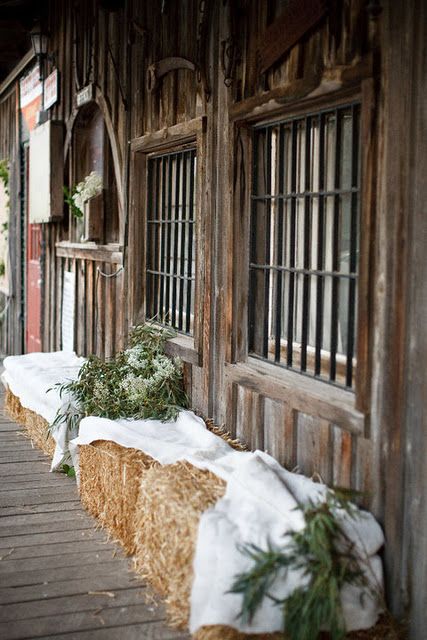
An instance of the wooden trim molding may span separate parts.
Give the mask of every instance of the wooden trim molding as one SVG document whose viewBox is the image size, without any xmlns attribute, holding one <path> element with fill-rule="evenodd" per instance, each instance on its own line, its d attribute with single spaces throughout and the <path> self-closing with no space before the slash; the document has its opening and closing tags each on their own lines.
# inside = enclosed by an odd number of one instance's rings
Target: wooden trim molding
<svg viewBox="0 0 427 640">
<path fill-rule="evenodd" d="M 366 430 L 367 416 L 355 408 L 355 398 L 353 393 L 298 374 L 254 358 L 249 357 L 247 362 L 234 364 L 226 363 L 225 370 L 226 378 L 232 383 L 237 383 L 271 399 L 287 403 L 292 409 L 315 415 L 337 425 L 353 434 L 363 436 Z"/>
<path fill-rule="evenodd" d="M 205 118 L 200 117 L 151 133 L 142 136 L 134 139 L 130 143 L 132 152 L 142 152 L 146 153 L 150 151 L 160 151 L 171 146 L 193 140 L 203 130 Z"/>
<path fill-rule="evenodd" d="M 131 200 L 129 228 L 129 272 L 134 274 L 133 285 L 129 292 L 129 316 L 133 323 L 145 321 L 145 290 L 144 286 L 145 244 L 145 216 L 147 201 L 147 159 L 149 154 L 162 152 L 174 148 L 178 149 L 190 143 L 197 148 L 197 185 L 196 218 L 198 230 L 196 238 L 196 277 L 194 315 L 194 336 L 180 336 L 170 342 L 169 351 L 170 355 L 179 355 L 184 361 L 202 367 L 203 357 L 203 336 L 204 308 L 202 296 L 204 290 L 205 272 L 204 253 L 202 243 L 205 236 L 206 215 L 202 215 L 204 196 L 202 192 L 205 181 L 205 166 L 204 153 L 206 133 L 206 117 L 200 117 L 130 140 L 131 156 L 131 172 L 130 176 L 131 192 L 130 196 Z"/>
<path fill-rule="evenodd" d="M 289 402 L 296 410 L 309 411 L 355 434 L 369 436 L 370 379 L 372 368 L 370 354 L 370 337 L 372 333 L 372 259 L 371 255 L 374 221 L 373 173 L 375 160 L 372 120 L 373 100 L 370 80 L 366 80 L 354 88 L 333 92 L 311 99 L 293 100 L 291 104 L 279 105 L 266 102 L 264 107 L 246 110 L 247 117 L 241 118 L 243 111 L 239 111 L 239 117 L 232 122 L 238 111 L 233 114 L 231 125 L 234 129 L 234 195 L 233 214 L 229 232 L 233 234 L 233 277 L 227 292 L 227 316 L 232 327 L 231 336 L 227 349 L 226 375 L 231 381 L 248 386 L 278 400 Z M 361 214 L 360 225 L 362 241 L 359 260 L 357 364 L 355 378 L 355 392 L 333 386 L 324 381 L 309 377 L 248 356 L 248 339 L 246 321 L 248 314 L 249 233 L 250 187 L 252 171 L 252 129 L 255 124 L 264 124 L 280 119 L 335 107 L 359 100 L 361 107 Z"/>
<path fill-rule="evenodd" d="M 167 341 L 165 347 L 165 351 L 168 355 L 181 358 L 182 361 L 200 367 L 203 365 L 201 354 L 194 348 L 194 342 L 191 337 L 183 335 L 178 335 L 178 336 Z"/>
<path fill-rule="evenodd" d="M 350 66 L 342 66 L 332 70 L 326 70 L 322 73 L 295 80 L 284 85 L 249 98 L 236 102 L 230 106 L 229 116 L 231 121 L 237 123 L 250 122 L 285 114 L 291 116 L 310 109 L 316 110 L 327 101 L 345 102 L 350 98 L 356 98 L 363 80 L 371 77 L 373 64 L 371 55 L 367 55 L 359 64 Z"/>
<path fill-rule="evenodd" d="M 0 85 L 0 97 L 5 92 L 14 81 L 18 79 L 21 74 L 32 61 L 36 57 L 32 49 L 31 49 L 21 60 L 3 81 Z"/>
<path fill-rule="evenodd" d="M 73 258 L 123 265 L 123 255 L 122 248 L 119 244 L 101 245 L 92 242 L 84 243 L 74 243 L 66 241 L 56 242 L 56 257 Z"/>
<path fill-rule="evenodd" d="M 96 103 L 102 114 L 110 143 L 118 195 L 120 230 L 124 225 L 124 195 L 122 175 L 123 165 L 121 150 L 117 134 L 111 118 L 110 108 L 102 92 L 97 87 L 94 103 Z M 74 108 L 66 124 L 66 134 L 64 144 L 64 163 L 66 162 L 72 139 L 73 129 L 81 107 L 79 108 Z"/>
</svg>

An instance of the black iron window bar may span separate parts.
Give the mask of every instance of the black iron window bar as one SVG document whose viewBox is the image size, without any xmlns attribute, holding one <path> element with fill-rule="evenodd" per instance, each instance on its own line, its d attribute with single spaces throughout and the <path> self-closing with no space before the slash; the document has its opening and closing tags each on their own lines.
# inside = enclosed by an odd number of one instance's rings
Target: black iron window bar
<svg viewBox="0 0 427 640">
<path fill-rule="evenodd" d="M 148 159 L 148 177 L 146 277 L 146 315 L 164 325 L 171 326 L 179 332 L 192 335 L 193 331 L 194 311 L 195 259 L 196 162 L 196 149 L 188 149 L 157 155 Z"/>
<path fill-rule="evenodd" d="M 354 103 L 253 128 L 254 157 L 251 202 L 249 320 L 249 351 L 252 355 L 347 388 L 354 386 L 355 357 L 359 235 L 360 149 L 360 104 Z"/>
</svg>

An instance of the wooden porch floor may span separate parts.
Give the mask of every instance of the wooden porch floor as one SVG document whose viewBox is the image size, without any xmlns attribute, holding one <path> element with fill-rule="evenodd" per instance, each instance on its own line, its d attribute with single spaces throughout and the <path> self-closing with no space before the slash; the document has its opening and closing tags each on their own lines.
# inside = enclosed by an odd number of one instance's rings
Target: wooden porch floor
<svg viewBox="0 0 427 640">
<path fill-rule="evenodd" d="M 105 533 L 94 529 L 95 521 L 84 512 L 79 501 L 75 481 L 61 474 L 49 474 L 49 462 L 43 454 L 32 447 L 22 428 L 11 422 L 4 412 L 2 392 L 0 410 L 0 639 L 5 640 L 41 639 L 110 640 L 183 640 L 189 638 L 188 634 L 166 627 L 163 607 L 146 604 L 144 596 L 146 588 L 136 576 L 128 571 L 129 563 L 118 545 L 107 541 Z"/>
</svg>

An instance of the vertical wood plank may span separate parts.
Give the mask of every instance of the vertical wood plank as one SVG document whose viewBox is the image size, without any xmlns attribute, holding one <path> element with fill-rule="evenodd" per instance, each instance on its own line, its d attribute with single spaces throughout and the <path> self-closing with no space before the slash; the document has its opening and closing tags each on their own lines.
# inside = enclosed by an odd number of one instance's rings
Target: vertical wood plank
<svg viewBox="0 0 427 640">
<path fill-rule="evenodd" d="M 333 464 L 332 479 L 333 485 L 347 488 L 351 487 L 352 453 L 352 436 L 347 432 L 334 425 L 331 426 L 332 432 Z"/>
<path fill-rule="evenodd" d="M 264 432 L 262 427 L 264 420 L 264 398 L 258 394 L 246 388 L 239 385 L 237 389 L 236 406 L 236 437 L 251 449 L 264 449 Z"/>
<path fill-rule="evenodd" d="M 57 350 L 62 349 L 62 320 L 63 288 L 64 273 L 65 267 L 65 262 L 63 258 L 57 258 L 57 296 L 58 302 L 57 325 L 57 341 L 56 346 Z"/>
<path fill-rule="evenodd" d="M 372 508 L 373 496 L 373 490 L 375 486 L 375 471 L 373 468 L 373 450 L 371 441 L 365 438 L 352 436 L 352 488 L 364 494 L 359 502 L 368 509 Z"/>
<path fill-rule="evenodd" d="M 86 349 L 87 355 L 92 355 L 94 352 L 94 316 L 95 306 L 94 289 L 95 283 L 94 266 L 95 266 L 93 261 L 88 261 L 86 267 Z"/>
<path fill-rule="evenodd" d="M 94 320 L 95 326 L 95 352 L 100 358 L 104 358 L 105 348 L 105 279 L 101 277 L 99 271 L 104 269 L 105 265 L 101 262 L 96 262 L 95 289 L 95 316 Z"/>
<path fill-rule="evenodd" d="M 113 293 L 115 286 L 114 278 L 104 278 L 105 282 L 104 284 L 105 292 L 105 358 L 107 359 L 111 358 L 114 353 L 114 339 L 115 335 L 116 313 L 115 295 Z M 106 265 L 106 269 L 105 273 L 110 275 L 116 271 L 116 265 Z"/>
<path fill-rule="evenodd" d="M 77 336 L 76 345 L 76 350 L 79 355 L 86 355 L 86 315 L 85 311 L 87 303 L 86 296 L 86 278 L 85 274 L 86 268 L 86 264 L 85 260 L 76 260 L 76 282 L 77 286 L 76 309 Z"/>
<path fill-rule="evenodd" d="M 275 401 L 265 397 L 264 404 L 264 446 L 266 451 L 280 462 L 285 467 L 292 470 L 296 465 L 295 417 L 295 413 L 289 404 Z"/>
<path fill-rule="evenodd" d="M 299 412 L 296 421 L 297 447 L 297 464 L 299 469 L 304 475 L 311 476 L 318 474 L 324 483 L 330 483 L 332 478 L 332 465 L 330 443 L 331 439 L 329 422 L 319 418 Z"/>
<path fill-rule="evenodd" d="M 115 279 L 114 277 L 115 295 L 115 314 L 116 318 L 114 342 L 115 340 L 115 351 L 118 352 L 124 349 L 127 339 L 128 332 L 125 320 L 126 316 L 126 304 L 127 302 L 124 297 L 124 273 L 122 270 Z"/>
</svg>

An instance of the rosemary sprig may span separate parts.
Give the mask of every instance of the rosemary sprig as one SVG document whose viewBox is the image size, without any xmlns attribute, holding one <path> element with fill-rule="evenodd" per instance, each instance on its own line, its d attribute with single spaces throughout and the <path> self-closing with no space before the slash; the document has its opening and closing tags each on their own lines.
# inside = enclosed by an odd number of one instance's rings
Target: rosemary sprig
<svg viewBox="0 0 427 640">
<path fill-rule="evenodd" d="M 172 330 L 160 328 L 151 324 L 146 324 L 134 328 L 130 336 L 129 348 L 121 352 L 112 360 L 104 361 L 94 355 L 90 356 L 81 367 L 77 380 L 56 385 L 61 397 L 66 393 L 72 398 L 65 409 L 59 410 L 50 429 L 54 429 L 65 422 L 71 430 L 75 429 L 82 418 L 89 415 L 116 419 L 122 418 L 145 419 L 149 418 L 167 421 L 175 419 L 181 409 L 188 407 L 188 399 L 184 391 L 182 365 L 178 359 L 172 360 L 164 354 L 165 341 L 174 336 Z"/>
<path fill-rule="evenodd" d="M 284 549 L 275 549 L 270 545 L 264 550 L 252 545 L 245 545 L 241 551 L 252 560 L 252 566 L 247 572 L 237 575 L 230 592 L 242 594 L 242 606 L 240 617 L 244 623 L 250 622 L 264 599 L 269 598 L 282 607 L 284 626 L 287 636 L 295 640 L 315 640 L 319 635 L 321 630 L 328 629 L 333 640 L 341 640 L 346 632 L 340 594 L 344 585 L 355 585 L 370 588 L 361 567 L 363 561 L 357 554 L 352 543 L 341 529 L 336 514 L 337 510 L 343 510 L 352 517 L 356 517 L 356 509 L 342 492 L 329 491 L 324 502 L 318 503 L 311 502 L 302 508 L 306 525 L 302 530 L 285 534 L 291 543 Z M 307 584 L 294 590 L 289 596 L 283 599 L 277 599 L 270 592 L 279 572 L 283 570 L 300 570 L 303 578 L 308 578 Z"/>
</svg>

